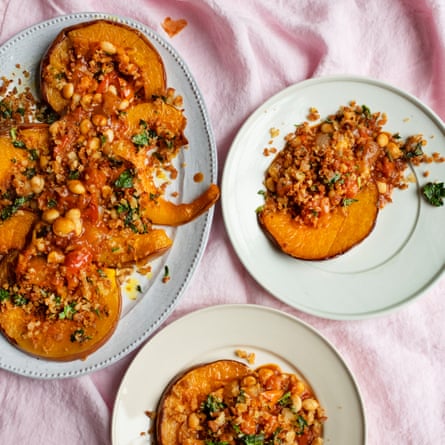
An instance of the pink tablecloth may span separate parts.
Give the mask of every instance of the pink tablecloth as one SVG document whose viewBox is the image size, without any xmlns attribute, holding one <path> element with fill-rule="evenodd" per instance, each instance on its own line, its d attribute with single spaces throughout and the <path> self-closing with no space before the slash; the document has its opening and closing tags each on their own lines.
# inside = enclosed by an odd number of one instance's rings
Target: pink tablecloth
<svg viewBox="0 0 445 445">
<path fill-rule="evenodd" d="M 183 31 L 170 40 L 189 66 L 204 96 L 215 133 L 221 173 L 231 141 L 242 123 L 255 108 L 272 95 L 290 84 L 315 76 L 338 74 L 365 75 L 388 82 L 413 94 L 430 106 L 441 118 L 445 119 L 445 5 L 443 0 L 311 0 L 248 0 L 178 0 L 84 1 L 52 0 L 43 1 L 3 0 L 0 4 L 0 43 L 26 27 L 61 14 L 82 11 L 101 11 L 137 19 L 168 38 L 160 26 L 165 17 L 185 18 L 188 24 Z M 246 273 L 229 242 L 218 204 L 207 249 L 189 288 L 168 321 L 201 307 L 219 303 L 248 302 L 284 309 L 313 325 L 336 346 L 355 375 L 362 392 L 367 415 L 368 443 L 372 445 L 393 444 L 445 444 L 445 279 L 441 279 L 426 295 L 397 312 L 374 319 L 348 322 L 326 320 L 307 315 L 284 305 L 265 291 Z M 0 444 L 90 444 L 110 444 L 110 422 L 113 402 L 121 379 L 134 353 L 111 367 L 80 378 L 57 381 L 33 380 L 0 370 Z"/>
</svg>

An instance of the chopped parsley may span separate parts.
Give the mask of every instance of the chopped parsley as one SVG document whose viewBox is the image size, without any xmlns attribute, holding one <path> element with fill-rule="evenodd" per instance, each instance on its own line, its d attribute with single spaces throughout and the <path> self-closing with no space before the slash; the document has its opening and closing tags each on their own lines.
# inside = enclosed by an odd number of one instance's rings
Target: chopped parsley
<svg viewBox="0 0 445 445">
<path fill-rule="evenodd" d="M 5 207 L 1 210 L 0 214 L 0 218 L 3 222 L 4 221 L 8 219 L 13 215 L 24 205 L 28 198 L 24 197 L 18 197 L 16 198 L 15 198 L 12 204 Z"/>
<path fill-rule="evenodd" d="M 91 337 L 86 335 L 83 329 L 77 329 L 71 334 L 70 339 L 72 343 L 77 342 L 81 343 L 87 340 L 91 339 Z"/>
<path fill-rule="evenodd" d="M 133 172 L 129 169 L 123 171 L 120 175 L 115 181 L 114 183 L 115 187 L 120 188 L 132 188 L 134 184 L 134 176 Z"/>
<path fill-rule="evenodd" d="M 290 391 L 287 391 L 287 392 L 283 394 L 283 396 L 279 399 L 277 403 L 281 406 L 283 407 L 290 406 L 292 403 L 291 395 Z"/>
<path fill-rule="evenodd" d="M 202 402 L 201 407 L 201 411 L 209 417 L 214 413 L 220 411 L 226 407 L 225 403 L 221 400 L 214 396 L 210 394 L 209 394 L 206 399 Z"/>
<path fill-rule="evenodd" d="M 305 427 L 308 426 L 307 421 L 300 415 L 299 415 L 296 420 L 297 425 L 299 429 L 297 432 L 297 434 L 302 435 L 304 432 Z"/>
<path fill-rule="evenodd" d="M 28 302 L 28 300 L 23 296 L 19 294 L 15 294 L 12 298 L 13 303 L 17 306 L 22 306 L 27 304 Z"/>
<path fill-rule="evenodd" d="M 13 146 L 17 148 L 26 148 L 26 146 L 24 142 L 17 139 L 17 129 L 15 128 L 11 128 L 9 133 L 12 141 Z"/>
<path fill-rule="evenodd" d="M 426 200 L 432 205 L 438 207 L 443 206 L 443 198 L 445 198 L 445 187 L 443 182 L 437 183 L 429 182 L 422 188 L 422 193 Z"/>
<path fill-rule="evenodd" d="M 2 302 L 10 299 L 10 292 L 3 288 L 0 288 L 0 302 Z"/>
<path fill-rule="evenodd" d="M 63 311 L 59 313 L 59 319 L 67 319 L 71 320 L 72 319 L 74 314 L 77 312 L 75 308 L 75 304 L 74 302 L 65 305 Z"/>
<path fill-rule="evenodd" d="M 155 131 L 147 127 L 147 123 L 143 120 L 140 120 L 139 124 L 142 128 L 143 130 L 139 133 L 134 134 L 131 139 L 133 143 L 137 147 L 147 146 L 151 144 L 152 140 L 156 139 L 157 135 Z"/>
<path fill-rule="evenodd" d="M 414 147 L 409 149 L 410 150 L 405 150 L 405 154 L 404 152 L 406 158 L 409 159 L 423 155 L 423 147 L 422 142 L 418 142 Z"/>
<path fill-rule="evenodd" d="M 355 202 L 359 201 L 358 200 L 353 198 L 343 198 L 341 204 L 343 207 L 347 207 L 354 203 Z"/>
<path fill-rule="evenodd" d="M 362 112 L 365 117 L 369 119 L 372 115 L 371 111 L 369 107 L 365 105 L 362 105 L 361 108 L 362 108 Z"/>
</svg>

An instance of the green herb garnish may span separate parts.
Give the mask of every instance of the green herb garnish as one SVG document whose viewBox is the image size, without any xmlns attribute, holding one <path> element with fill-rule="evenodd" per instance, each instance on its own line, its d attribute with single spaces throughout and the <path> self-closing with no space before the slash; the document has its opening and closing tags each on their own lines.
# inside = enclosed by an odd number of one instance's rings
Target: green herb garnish
<svg viewBox="0 0 445 445">
<path fill-rule="evenodd" d="M 443 182 L 437 183 L 429 182 L 423 187 L 422 192 L 423 195 L 430 204 L 437 207 L 443 206 L 443 198 L 445 198 L 445 187 Z"/>
<path fill-rule="evenodd" d="M 132 171 L 128 169 L 121 173 L 119 177 L 115 180 L 114 185 L 118 188 L 132 188 L 134 184 L 134 175 Z"/>
</svg>

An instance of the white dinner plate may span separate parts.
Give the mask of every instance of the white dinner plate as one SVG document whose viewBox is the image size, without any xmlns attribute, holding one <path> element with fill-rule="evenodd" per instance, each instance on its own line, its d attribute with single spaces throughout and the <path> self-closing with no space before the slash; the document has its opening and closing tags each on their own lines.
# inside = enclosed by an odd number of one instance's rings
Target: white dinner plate
<svg viewBox="0 0 445 445">
<path fill-rule="evenodd" d="M 179 373 L 194 365 L 219 359 L 236 359 L 235 350 L 240 349 L 256 354 L 254 367 L 264 364 L 277 363 L 284 371 L 296 373 L 309 383 L 327 413 L 328 419 L 324 427 L 325 444 L 365 445 L 366 439 L 366 424 L 363 404 L 357 384 L 348 367 L 331 344 L 309 325 L 281 311 L 256 305 L 234 304 L 209 307 L 186 315 L 161 330 L 142 348 L 128 369 L 121 383 L 115 402 L 112 421 L 112 445 L 131 445 L 154 444 L 151 435 L 146 433 L 153 427 L 145 411 L 156 411 L 159 399 L 168 382 Z"/>
<path fill-rule="evenodd" d="M 167 232 L 173 239 L 173 245 L 169 252 L 152 263 L 152 272 L 150 277 L 134 274 L 131 278 L 140 284 L 143 292 L 137 292 L 135 284 L 123 287 L 123 311 L 117 329 L 109 341 L 96 352 L 86 359 L 69 362 L 53 362 L 30 357 L 12 346 L 0 335 L 0 368 L 31 377 L 46 378 L 73 377 L 108 366 L 126 355 L 144 341 L 169 315 L 184 292 L 201 258 L 208 239 L 213 213 L 212 209 L 193 222 Z M 40 59 L 52 41 L 63 28 L 86 21 L 103 18 L 127 24 L 144 33 L 160 54 L 165 65 L 168 86 L 174 87 L 184 100 L 184 112 L 188 122 L 185 132 L 190 147 L 178 156 L 177 163 L 179 176 L 167 190 L 167 194 L 177 190 L 183 203 L 191 201 L 206 189 L 210 183 L 217 183 L 217 158 L 214 138 L 203 99 L 197 85 L 184 61 L 172 46 L 159 35 L 144 25 L 133 20 L 100 13 L 77 13 L 58 17 L 30 27 L 0 46 L 0 71 L 2 76 L 15 79 L 15 84 L 22 88 L 29 86 L 36 97 L 35 79 L 38 72 Z M 166 284 L 161 281 L 167 265 L 171 279 Z M 193 180 L 194 173 L 203 173 L 204 181 L 198 183 Z M 30 73 L 29 77 L 21 75 L 24 69 Z M 19 78 L 23 84 L 18 85 Z"/>
<path fill-rule="evenodd" d="M 428 164 L 412 169 L 417 181 L 404 191 L 396 190 L 393 196 L 393 203 L 387 205 L 379 214 L 375 228 L 365 240 L 348 252 L 334 259 L 313 262 L 294 259 L 278 251 L 266 237 L 257 222 L 256 209 L 265 202 L 258 192 L 264 189 L 264 174 L 273 158 L 263 154 L 264 148 L 275 147 L 280 150 L 284 147 L 284 136 L 294 131 L 295 125 L 306 121 L 311 107 L 318 109 L 322 119 L 338 110 L 339 106 L 355 101 L 368 106 L 372 112 L 381 111 L 388 115 L 387 131 L 405 136 L 422 133 L 427 141 L 426 153 L 438 152 L 445 155 L 445 125 L 434 112 L 414 97 L 387 84 L 365 78 L 340 76 L 312 79 L 289 87 L 268 100 L 247 119 L 234 140 L 225 164 L 222 182 L 222 209 L 227 232 L 237 254 L 244 265 L 257 282 L 277 298 L 298 309 L 317 316 L 334 319 L 356 319 L 380 315 L 400 307 L 425 292 L 443 273 L 445 261 L 445 207 L 433 207 L 421 196 L 420 189 L 427 181 L 445 182 L 445 163 Z M 271 139 L 270 128 L 277 128 L 281 135 Z M 429 177 L 422 176 L 428 169 Z"/>
</svg>

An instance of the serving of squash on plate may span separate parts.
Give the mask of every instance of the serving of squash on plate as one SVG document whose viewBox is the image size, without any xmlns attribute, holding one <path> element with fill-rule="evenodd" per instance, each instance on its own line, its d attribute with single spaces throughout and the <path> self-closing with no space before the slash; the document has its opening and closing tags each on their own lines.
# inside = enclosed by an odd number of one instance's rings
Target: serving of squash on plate
<svg viewBox="0 0 445 445">
<path fill-rule="evenodd" d="M 383 129 L 388 119 L 384 112 L 372 112 L 367 106 L 351 102 L 316 124 L 306 121 L 296 127 L 295 131 L 285 136 L 285 147 L 276 154 L 265 174 L 265 203 L 257 211 L 258 221 L 264 232 L 281 251 L 295 258 L 307 260 L 325 260 L 345 253 L 365 239 L 373 231 L 379 210 L 392 200 L 393 189 L 407 189 L 410 179 L 404 175 L 410 163 L 415 165 L 435 160 L 424 153 L 425 139 L 419 134 L 402 139 L 398 133 L 393 134 Z M 318 116 L 315 109 L 310 116 Z"/>
<path fill-rule="evenodd" d="M 320 404 L 309 385 L 295 374 L 283 372 L 277 364 L 262 365 L 254 369 L 236 360 L 222 359 L 192 367 L 174 378 L 163 392 L 156 414 L 155 437 L 157 445 L 220 444 L 234 445 L 239 444 L 273 444 L 282 443 L 323 445 L 323 425 L 327 418 L 324 408 Z"/>
<path fill-rule="evenodd" d="M 120 317 L 121 299 L 118 272 L 123 267 L 145 264 L 168 250 L 174 242 L 161 226 L 177 226 L 188 223 L 209 209 L 219 199 L 219 187 L 214 183 L 192 202 L 175 204 L 164 197 L 167 185 L 178 176 L 173 160 L 188 142 L 184 132 L 187 122 L 182 107 L 182 98 L 167 83 L 163 61 L 154 47 L 142 33 L 124 24 L 106 20 L 95 20 L 67 28 L 60 32 L 41 59 L 40 90 L 43 100 L 55 117 L 48 123 L 22 124 L 11 119 L 3 125 L 0 137 L 1 155 L 0 174 L 0 256 L 0 330 L 11 343 L 29 354 L 51 360 L 72 360 L 86 357 L 102 345 L 112 334 Z"/>
</svg>

